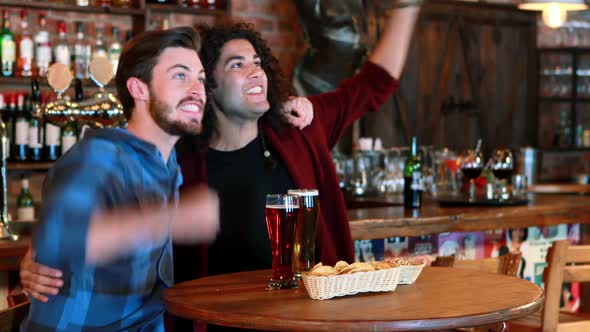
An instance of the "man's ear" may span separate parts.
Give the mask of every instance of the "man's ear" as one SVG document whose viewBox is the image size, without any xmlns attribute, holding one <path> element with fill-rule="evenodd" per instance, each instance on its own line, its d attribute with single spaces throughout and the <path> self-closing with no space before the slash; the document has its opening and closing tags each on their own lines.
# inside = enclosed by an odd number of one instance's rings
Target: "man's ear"
<svg viewBox="0 0 590 332">
<path fill-rule="evenodd" d="M 145 101 L 149 100 L 149 89 L 148 85 L 139 79 L 135 77 L 131 77 L 127 79 L 126 85 L 128 90 L 133 99 L 137 101 Z"/>
</svg>

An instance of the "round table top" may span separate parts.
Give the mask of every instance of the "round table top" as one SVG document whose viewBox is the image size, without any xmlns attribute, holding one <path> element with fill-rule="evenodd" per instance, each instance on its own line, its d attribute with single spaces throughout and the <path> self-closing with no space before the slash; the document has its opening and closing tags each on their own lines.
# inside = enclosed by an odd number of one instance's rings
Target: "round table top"
<svg viewBox="0 0 590 332">
<path fill-rule="evenodd" d="M 514 277 L 458 268 L 426 267 L 414 285 L 398 285 L 394 292 L 366 293 L 326 300 L 313 300 L 309 298 L 302 281 L 298 289 L 269 290 L 267 285 L 271 270 L 235 273 L 209 277 L 181 283 L 165 291 L 163 296 L 165 308 L 174 315 L 218 325 L 257 329 L 313 331 L 387 330 L 392 331 L 426 330 L 476 326 L 507 321 L 531 314 L 540 308 L 544 292 L 533 283 Z"/>
</svg>

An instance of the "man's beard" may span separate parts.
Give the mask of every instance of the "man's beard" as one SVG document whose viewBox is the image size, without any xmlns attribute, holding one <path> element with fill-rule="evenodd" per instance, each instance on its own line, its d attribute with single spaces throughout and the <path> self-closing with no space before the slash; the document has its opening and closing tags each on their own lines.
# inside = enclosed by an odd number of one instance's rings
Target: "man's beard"
<svg viewBox="0 0 590 332">
<path fill-rule="evenodd" d="M 188 122 L 183 122 L 179 120 L 174 120 L 170 119 L 173 109 L 168 105 L 157 98 L 153 91 L 149 91 L 151 96 L 149 104 L 149 112 L 152 118 L 159 127 L 167 133 L 173 136 L 196 135 L 200 134 L 202 129 L 201 122 L 196 119 L 192 119 Z"/>
</svg>

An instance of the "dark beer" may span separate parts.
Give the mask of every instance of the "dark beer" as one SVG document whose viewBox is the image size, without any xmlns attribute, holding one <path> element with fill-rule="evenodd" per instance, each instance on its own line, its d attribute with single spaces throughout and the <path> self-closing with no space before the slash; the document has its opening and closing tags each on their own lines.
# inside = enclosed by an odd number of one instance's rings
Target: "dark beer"
<svg viewBox="0 0 590 332">
<path fill-rule="evenodd" d="M 269 287 L 273 289 L 290 288 L 297 287 L 297 282 L 294 277 L 293 266 L 293 250 L 296 226 L 299 216 L 299 200 L 297 196 L 283 195 L 267 195 L 267 202 L 265 210 L 265 214 L 268 232 L 271 243 L 272 259 L 272 277 L 269 283 Z"/>
<path fill-rule="evenodd" d="M 317 224 L 320 210 L 319 201 L 319 195 L 318 190 L 312 189 L 304 189 L 300 190 L 289 190 L 287 194 L 300 196 L 300 214 L 298 223 L 296 228 L 293 261 L 294 259 L 294 267 L 295 275 L 300 279 L 302 271 L 309 271 L 315 264 L 315 243 L 317 231 Z"/>
</svg>

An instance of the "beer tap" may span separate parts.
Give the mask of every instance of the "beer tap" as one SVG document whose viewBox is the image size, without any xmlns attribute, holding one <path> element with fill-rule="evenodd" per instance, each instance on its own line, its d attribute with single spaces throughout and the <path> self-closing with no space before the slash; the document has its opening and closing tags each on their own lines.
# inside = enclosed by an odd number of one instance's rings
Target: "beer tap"
<svg viewBox="0 0 590 332">
<path fill-rule="evenodd" d="M 19 236 L 10 231 L 8 223 L 8 216 L 7 171 L 7 160 L 9 152 L 9 147 L 7 130 L 4 122 L 0 117 L 0 187 L 1 194 L 0 201 L 0 229 L 2 238 L 8 238 L 13 241 L 18 240 Z"/>
</svg>

